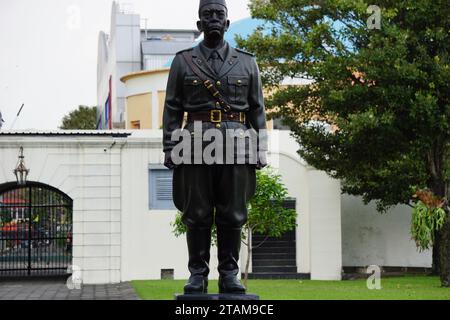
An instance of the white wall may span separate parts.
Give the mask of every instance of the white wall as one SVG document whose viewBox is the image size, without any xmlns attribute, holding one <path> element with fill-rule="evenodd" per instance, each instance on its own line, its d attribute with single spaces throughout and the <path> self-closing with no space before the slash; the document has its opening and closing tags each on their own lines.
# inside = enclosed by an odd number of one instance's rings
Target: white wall
<svg viewBox="0 0 450 320">
<path fill-rule="evenodd" d="M 171 223 L 175 219 L 176 210 L 163 211 L 149 210 L 149 166 L 162 166 L 163 161 L 162 144 L 162 130 L 132 131 L 132 136 L 125 139 L 99 136 L 92 137 L 0 136 L 0 184 L 15 179 L 11 171 L 16 164 L 19 147 L 23 146 L 27 166 L 32 170 L 28 179 L 53 186 L 68 194 L 74 201 L 74 236 L 73 263 L 82 269 L 84 283 L 99 283 L 125 281 L 136 279 L 160 279 L 162 269 L 174 269 L 175 279 L 184 279 L 188 277 L 187 263 L 188 255 L 184 237 L 177 238 L 173 235 Z M 334 182 L 325 175 L 318 173 L 301 161 L 297 154 L 297 145 L 288 132 L 274 131 L 270 133 L 270 164 L 279 171 L 291 197 L 297 198 L 298 225 L 297 232 L 297 258 L 298 272 L 331 277 L 341 259 L 339 254 L 331 255 L 325 248 L 336 253 L 340 252 L 340 228 L 334 228 L 340 213 L 339 192 Z M 217 255 L 214 247 L 211 253 L 211 279 L 217 278 Z M 245 266 L 245 247 L 242 247 L 242 271 Z M 324 247 L 322 240 L 325 236 L 329 243 Z"/>
<path fill-rule="evenodd" d="M 275 130 L 271 132 L 269 140 L 269 165 L 277 170 L 281 176 L 283 182 L 288 190 L 289 197 L 296 198 L 297 221 L 296 236 L 297 251 L 296 249 L 297 268 L 297 272 L 307 274 L 311 272 L 310 259 L 310 222 L 309 199 L 308 176 L 308 172 L 311 168 L 297 155 L 298 145 L 290 136 L 289 132 Z"/>
<path fill-rule="evenodd" d="M 432 259 L 432 254 L 431 250 L 426 251 L 421 253 L 417 251 L 414 241 L 411 240 L 410 227 L 412 208 L 403 205 L 394 207 L 385 214 L 381 214 L 376 211 L 375 204 L 364 205 L 361 198 L 347 195 L 342 195 L 342 237 L 343 265 L 363 267 L 368 265 L 414 267 L 431 267 Z"/>
<path fill-rule="evenodd" d="M 341 204 L 340 193 L 340 181 L 331 179 L 323 172 L 315 170 L 310 170 L 308 176 L 309 183 L 310 219 L 310 231 L 311 237 L 310 241 L 311 261 L 311 280 L 341 280 L 342 262 L 341 235 L 341 215 L 340 208 Z"/>
<path fill-rule="evenodd" d="M 19 148 L 23 145 L 26 165 L 30 170 L 28 180 L 43 183 L 54 187 L 65 193 L 73 199 L 73 264 L 81 268 L 84 283 L 99 283 L 120 282 L 121 235 L 121 174 L 120 139 L 115 139 L 108 137 L 81 137 L 77 138 L 61 137 L 27 137 L 13 136 L 9 137 L 1 136 L 0 141 L 0 184 L 16 180 L 11 170 L 16 166 Z M 116 140 L 116 147 L 110 147 Z"/>
<path fill-rule="evenodd" d="M 283 182 L 288 190 L 288 195 L 296 199 L 297 222 L 296 237 L 297 247 L 296 256 L 298 273 L 311 274 L 311 280 L 336 280 L 341 279 L 342 260 L 341 255 L 341 231 L 340 218 L 341 210 L 339 181 L 332 179 L 323 172 L 318 171 L 306 164 L 297 153 L 300 145 L 293 139 L 288 131 L 272 130 L 269 134 L 269 165 L 275 169 L 281 176 Z M 240 265 L 245 266 L 243 261 Z"/>
</svg>

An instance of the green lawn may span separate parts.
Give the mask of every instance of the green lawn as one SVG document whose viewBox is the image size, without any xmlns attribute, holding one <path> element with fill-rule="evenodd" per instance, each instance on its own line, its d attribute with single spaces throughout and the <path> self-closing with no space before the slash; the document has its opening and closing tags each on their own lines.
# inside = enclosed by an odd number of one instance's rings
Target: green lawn
<svg viewBox="0 0 450 320">
<path fill-rule="evenodd" d="M 382 290 L 369 290 L 366 286 L 366 280 L 328 281 L 293 280 L 249 280 L 248 287 L 248 293 L 254 293 L 259 295 L 262 300 L 331 300 L 335 299 L 352 300 L 389 300 L 393 299 L 408 300 L 431 299 L 450 300 L 450 288 L 441 288 L 438 277 L 422 276 L 406 276 L 404 277 L 382 278 L 381 281 Z M 142 299 L 151 300 L 173 300 L 175 293 L 182 293 L 185 281 L 174 280 L 161 280 L 159 281 L 133 281 L 132 283 L 137 293 Z M 209 293 L 217 293 L 217 281 L 209 281 Z"/>
</svg>

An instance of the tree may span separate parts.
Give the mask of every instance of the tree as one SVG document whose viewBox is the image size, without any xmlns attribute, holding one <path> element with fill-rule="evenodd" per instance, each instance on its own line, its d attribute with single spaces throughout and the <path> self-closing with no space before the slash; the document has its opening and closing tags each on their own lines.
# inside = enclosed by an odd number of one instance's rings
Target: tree
<svg viewBox="0 0 450 320">
<path fill-rule="evenodd" d="M 287 190 L 281 180 L 281 176 L 277 174 L 269 168 L 263 171 L 257 171 L 257 186 L 255 195 L 250 201 L 249 208 L 248 220 L 243 231 L 247 233 L 243 241 L 247 248 L 247 258 L 245 272 L 244 282 L 247 287 L 250 259 L 252 256 L 253 247 L 252 240 L 252 235 L 257 234 L 264 235 L 265 239 L 260 243 L 255 245 L 256 248 L 262 245 L 268 237 L 280 237 L 285 233 L 296 228 L 296 222 L 297 214 L 295 210 L 291 209 L 287 209 L 283 206 L 288 194 Z"/>
<path fill-rule="evenodd" d="M 402 1 L 377 0 L 380 11 L 367 11 L 371 1 L 359 0 L 326 0 L 322 1 L 290 0 L 250 0 L 251 15 L 266 22 L 246 39 L 237 38 L 239 46 L 256 54 L 265 86 L 272 92 L 267 102 L 267 108 L 271 117 L 282 117 L 301 146 L 299 154 L 311 165 L 342 181 L 342 192 L 362 196 L 365 203 L 375 201 L 380 212 L 384 212 L 393 205 L 406 204 L 415 207 L 419 202 L 414 196 L 417 191 L 429 191 L 438 198 L 445 213 L 445 220 L 441 227 L 434 226 L 433 266 L 436 270 L 439 262 L 442 286 L 450 286 L 450 210 L 448 205 L 450 197 L 450 109 L 448 97 L 450 82 L 449 51 L 450 8 L 447 1 L 406 0 Z M 279 85 L 285 77 L 306 78 L 313 81 L 306 85 L 284 87 Z M 381 28 L 371 28 L 373 19 L 381 18 Z M 429 213 L 440 211 L 428 206 Z"/>
<path fill-rule="evenodd" d="M 96 107 L 81 106 L 80 105 L 78 109 L 71 112 L 67 115 L 63 117 L 62 124 L 59 129 L 66 130 L 95 130 L 97 127 L 97 111 Z"/>
<path fill-rule="evenodd" d="M 244 283 L 247 287 L 250 261 L 253 249 L 251 240 L 253 234 L 259 234 L 265 236 L 264 240 L 254 246 L 255 248 L 260 246 L 265 242 L 268 237 L 279 237 L 285 233 L 292 230 L 296 227 L 296 222 L 297 214 L 295 210 L 283 208 L 284 201 L 287 197 L 288 193 L 286 188 L 281 181 L 281 176 L 275 173 L 271 168 L 267 167 L 265 170 L 256 171 L 257 185 L 254 197 L 250 200 L 248 208 L 248 219 L 242 231 L 242 243 L 247 246 L 247 256 L 246 265 L 244 273 Z M 186 228 L 181 219 L 181 215 L 179 212 L 175 221 L 172 225 L 174 228 L 173 232 L 178 237 L 186 232 Z M 216 243 L 216 228 L 213 226 L 212 234 L 213 242 Z"/>
</svg>

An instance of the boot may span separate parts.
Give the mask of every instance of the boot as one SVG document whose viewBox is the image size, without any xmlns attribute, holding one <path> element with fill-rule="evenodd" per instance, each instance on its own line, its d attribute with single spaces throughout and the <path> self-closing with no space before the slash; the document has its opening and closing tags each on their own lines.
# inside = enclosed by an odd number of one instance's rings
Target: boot
<svg viewBox="0 0 450 320">
<path fill-rule="evenodd" d="M 244 294 L 246 293 L 246 289 L 240 282 L 237 276 L 239 272 L 239 265 L 238 265 L 241 241 L 241 228 L 232 229 L 224 228 L 217 228 L 218 254 L 219 266 L 218 264 L 219 278 L 219 293 Z"/>
<path fill-rule="evenodd" d="M 207 293 L 209 268 L 211 237 L 211 229 L 194 229 L 188 228 L 186 233 L 189 256 L 188 268 L 191 274 L 190 278 L 184 287 L 184 294 L 200 294 Z"/>
</svg>

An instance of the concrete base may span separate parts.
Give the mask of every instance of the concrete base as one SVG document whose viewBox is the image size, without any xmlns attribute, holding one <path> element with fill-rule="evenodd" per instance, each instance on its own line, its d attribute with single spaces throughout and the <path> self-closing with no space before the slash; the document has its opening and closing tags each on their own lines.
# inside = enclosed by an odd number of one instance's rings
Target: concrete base
<svg viewBox="0 0 450 320">
<path fill-rule="evenodd" d="M 237 301 L 251 300 L 255 301 L 256 300 L 260 300 L 259 296 L 258 295 L 250 294 L 175 294 L 175 300 L 180 301 L 196 301 L 196 300 L 200 301 L 223 300 L 239 300 Z"/>
</svg>

